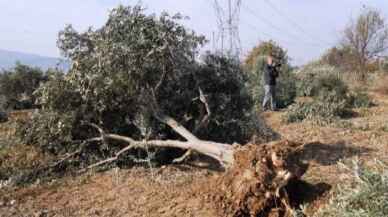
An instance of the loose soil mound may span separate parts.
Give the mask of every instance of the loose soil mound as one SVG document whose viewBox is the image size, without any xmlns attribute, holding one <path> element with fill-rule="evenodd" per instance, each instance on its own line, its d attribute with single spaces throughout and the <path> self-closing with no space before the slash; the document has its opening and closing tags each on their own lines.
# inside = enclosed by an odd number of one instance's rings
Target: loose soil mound
<svg viewBox="0 0 388 217">
<path fill-rule="evenodd" d="M 298 148 L 302 147 L 300 144 L 287 141 L 280 141 L 271 143 L 264 145 L 248 145 L 241 148 L 235 153 L 235 165 L 223 175 L 215 181 L 212 192 L 215 192 L 213 199 L 216 203 L 217 207 L 220 212 L 220 216 L 238 217 L 243 216 L 291 216 L 291 203 L 287 192 L 286 187 L 291 181 L 298 180 L 305 172 L 308 165 L 300 162 L 298 155 Z"/>
</svg>

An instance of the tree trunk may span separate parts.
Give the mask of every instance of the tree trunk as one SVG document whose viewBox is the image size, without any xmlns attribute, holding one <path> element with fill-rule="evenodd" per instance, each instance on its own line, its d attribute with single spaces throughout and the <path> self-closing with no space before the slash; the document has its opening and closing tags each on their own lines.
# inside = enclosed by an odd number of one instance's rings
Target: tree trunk
<svg viewBox="0 0 388 217">
<path fill-rule="evenodd" d="M 197 152 L 211 157 L 219 161 L 222 165 L 227 166 L 233 164 L 233 155 L 234 149 L 232 145 L 227 144 L 201 140 L 198 139 L 193 141 L 188 141 L 166 140 L 161 140 L 137 141 L 127 137 L 114 134 L 107 134 L 103 137 L 110 139 L 124 141 L 129 144 L 130 149 L 135 148 L 143 148 L 147 146 L 165 148 L 179 148 L 185 150 L 192 150 Z"/>
<path fill-rule="evenodd" d="M 170 147 L 180 148 L 189 150 L 193 150 L 198 152 L 209 156 L 217 160 L 224 165 L 233 164 L 233 149 L 232 145 L 228 144 L 214 142 L 201 140 L 194 135 L 182 125 L 177 122 L 176 120 L 171 117 L 164 114 L 159 113 L 155 113 L 154 117 L 155 116 L 158 120 L 172 128 L 174 131 L 187 140 L 187 142 L 172 142 L 174 141 L 162 142 L 166 145 L 170 144 Z M 159 143 L 158 145 L 154 145 L 159 147 L 164 144 Z"/>
<path fill-rule="evenodd" d="M 297 155 L 300 144 L 293 143 L 288 141 L 281 141 L 260 145 L 252 145 L 240 146 L 201 140 L 172 118 L 163 114 L 156 114 L 156 118 L 171 127 L 174 131 L 188 141 L 170 140 L 146 140 L 140 141 L 124 136 L 113 134 L 105 134 L 103 130 L 94 124 L 88 124 L 99 130 L 101 137 L 93 138 L 88 140 L 95 141 L 119 140 L 130 144 L 118 152 L 112 157 L 89 166 L 88 169 L 112 162 L 117 160 L 119 156 L 134 148 L 145 148 L 148 146 L 166 148 L 179 148 L 184 150 L 193 151 L 209 156 L 219 161 L 223 166 L 228 168 L 225 174 L 221 176 L 213 182 L 209 182 L 209 190 L 205 190 L 211 195 L 212 201 L 219 209 L 221 216 L 231 216 L 235 217 L 244 216 L 248 213 L 252 216 L 269 216 L 269 213 L 273 213 L 277 212 L 279 216 L 291 216 L 292 212 L 286 187 L 292 180 L 298 180 L 305 172 L 308 166 L 300 162 L 300 157 Z"/>
<path fill-rule="evenodd" d="M 210 141 L 201 140 L 194 135 L 182 125 L 175 120 L 171 117 L 162 113 L 154 112 L 154 117 L 163 123 L 167 125 L 172 129 L 179 135 L 187 141 L 173 140 L 146 140 L 138 141 L 128 137 L 115 134 L 107 134 L 98 126 L 94 124 L 87 124 L 97 129 L 100 133 L 101 137 L 89 139 L 94 141 L 98 140 L 100 141 L 104 141 L 108 139 L 123 141 L 129 144 L 129 145 L 117 153 L 116 153 L 115 157 L 109 159 L 103 163 L 107 163 L 116 160 L 118 156 L 134 148 L 144 148 L 148 146 L 166 148 L 166 147 L 173 148 L 179 148 L 184 150 L 193 151 L 209 156 L 218 161 L 224 166 L 227 167 L 233 164 L 234 159 L 233 155 L 234 151 L 234 147 L 230 144 L 221 143 Z M 96 164 L 100 166 L 102 162 Z"/>
<path fill-rule="evenodd" d="M 226 173 L 215 180 L 209 182 L 207 193 L 210 194 L 211 202 L 215 204 L 219 208 L 220 216 L 232 216 L 234 217 L 245 216 L 249 213 L 252 216 L 269 216 L 269 214 L 277 212 L 279 216 L 291 216 L 292 212 L 286 187 L 292 180 L 298 180 L 305 172 L 308 166 L 301 163 L 297 149 L 301 145 L 286 141 L 283 141 L 259 145 L 250 145 L 242 146 L 202 140 L 197 137 L 173 118 L 159 111 L 156 100 L 152 103 L 153 109 L 153 116 L 162 123 L 166 124 L 183 139 L 179 140 L 135 140 L 129 137 L 113 134 L 107 134 L 98 126 L 94 124 L 89 124 L 100 132 L 100 137 L 92 138 L 88 141 L 98 141 L 107 142 L 107 140 L 116 140 L 128 143 L 128 146 L 122 149 L 113 156 L 90 166 L 85 169 L 89 169 L 118 160 L 119 156 L 135 148 L 159 147 L 162 148 L 179 148 L 187 151 L 179 160 L 189 155 L 193 151 L 197 152 L 210 157 L 218 161 L 223 166 L 227 168 Z"/>
</svg>

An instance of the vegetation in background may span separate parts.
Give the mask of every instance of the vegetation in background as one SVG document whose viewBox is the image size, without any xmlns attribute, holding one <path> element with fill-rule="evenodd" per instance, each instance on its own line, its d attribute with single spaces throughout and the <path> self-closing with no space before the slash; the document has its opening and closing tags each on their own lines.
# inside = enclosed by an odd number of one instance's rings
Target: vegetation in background
<svg viewBox="0 0 388 217">
<path fill-rule="evenodd" d="M 258 65 L 257 64 L 258 60 L 264 56 L 266 56 L 270 54 L 274 57 L 274 61 L 284 66 L 288 66 L 288 64 L 289 58 L 286 50 L 284 49 L 274 41 L 271 40 L 269 41 L 262 42 L 253 48 L 248 54 L 244 61 L 244 70 L 248 72 L 254 71 L 257 70 Z"/>
<path fill-rule="evenodd" d="M 344 72 L 349 72 L 354 71 L 359 69 L 355 68 L 357 65 L 356 61 L 356 57 L 350 46 L 342 45 L 338 45 L 326 51 L 323 55 L 319 60 L 320 64 L 323 64 L 335 67 L 339 69 Z"/>
<path fill-rule="evenodd" d="M 383 53 L 387 50 L 386 44 L 388 43 L 388 28 L 386 24 L 385 20 L 382 14 L 378 10 L 371 8 L 365 8 L 356 20 L 351 22 L 348 27 L 344 31 L 344 45 L 349 46 L 352 50 L 352 52 L 355 56 L 358 64 L 356 65 L 359 67 L 359 71 L 364 78 L 367 71 L 367 65 L 369 61 Z"/>
<path fill-rule="evenodd" d="M 29 109 L 35 107 L 35 98 L 33 92 L 39 87 L 41 83 L 45 82 L 47 78 L 44 72 L 40 69 L 31 67 L 17 63 L 14 69 L 6 70 L 0 73 L 0 107 L 6 110 L 23 109 Z"/>
<path fill-rule="evenodd" d="M 264 86 L 262 77 L 263 75 L 263 69 L 266 62 L 266 58 L 270 53 L 274 58 L 275 63 L 281 65 L 279 68 L 280 73 L 279 77 L 277 81 L 276 92 L 276 96 L 277 106 L 280 108 L 284 108 L 293 103 L 295 99 L 296 95 L 296 78 L 292 72 L 292 68 L 289 63 L 289 58 L 286 51 L 274 42 L 270 41 L 268 42 L 264 42 L 255 47 L 248 55 L 248 56 L 244 63 L 244 68 L 248 76 L 248 80 L 247 85 L 252 96 L 254 100 L 256 108 L 261 108 L 262 102 L 264 95 Z"/>
<path fill-rule="evenodd" d="M 285 116 L 285 121 L 291 123 L 305 120 L 309 120 L 321 125 L 332 123 L 334 120 L 348 116 L 352 108 L 369 107 L 373 105 L 373 104 L 368 95 L 360 90 L 350 91 L 347 85 L 340 76 L 341 72 L 333 66 L 321 65 L 319 63 L 315 63 L 306 66 L 297 72 L 298 81 L 297 83 L 298 95 L 304 97 L 308 97 L 311 99 L 295 103 L 289 108 Z"/>
<path fill-rule="evenodd" d="M 356 89 L 349 94 L 347 102 L 352 108 L 367 108 L 371 107 L 375 105 L 371 98 L 369 96 L 366 91 L 360 89 Z"/>
<path fill-rule="evenodd" d="M 348 91 L 348 88 L 344 81 L 341 79 L 340 74 L 341 73 L 337 68 L 328 65 L 312 64 L 302 68 L 297 73 L 298 80 L 297 85 L 297 90 L 298 96 L 303 96 L 314 97 L 319 96 L 320 92 L 327 91 L 333 91 L 337 93 L 339 98 L 345 98 Z"/>
<path fill-rule="evenodd" d="M 339 118 L 346 116 L 348 113 L 348 109 L 346 104 L 346 100 L 338 97 L 336 91 L 328 91 L 323 91 L 317 96 L 312 99 L 312 101 L 302 102 L 298 102 L 290 107 L 287 111 L 285 115 L 285 121 L 289 123 L 295 122 L 299 122 L 304 120 L 308 120 L 320 125 L 328 124 Z"/>
</svg>

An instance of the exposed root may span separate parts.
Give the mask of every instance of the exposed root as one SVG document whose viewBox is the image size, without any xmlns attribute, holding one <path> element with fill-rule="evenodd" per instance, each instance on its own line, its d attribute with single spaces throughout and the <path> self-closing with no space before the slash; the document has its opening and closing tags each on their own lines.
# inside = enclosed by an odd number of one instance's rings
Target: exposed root
<svg viewBox="0 0 388 217">
<path fill-rule="evenodd" d="M 240 148 L 235 154 L 235 163 L 232 168 L 216 181 L 216 193 L 214 198 L 221 216 L 239 217 L 242 216 L 291 216 L 291 205 L 285 187 L 292 180 L 299 179 L 306 171 L 307 165 L 300 162 L 296 154 L 297 147 L 301 145 L 287 141 L 282 141 L 263 145 L 248 145 Z"/>
</svg>

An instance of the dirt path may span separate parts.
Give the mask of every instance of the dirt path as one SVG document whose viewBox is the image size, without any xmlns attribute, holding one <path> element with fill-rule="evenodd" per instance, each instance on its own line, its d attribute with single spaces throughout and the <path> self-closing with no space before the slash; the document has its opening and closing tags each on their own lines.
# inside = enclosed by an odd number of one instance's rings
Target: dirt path
<svg viewBox="0 0 388 217">
<path fill-rule="evenodd" d="M 205 217 L 218 216 L 210 203 L 204 201 L 199 189 L 205 188 L 211 179 L 219 175 L 219 172 L 187 166 L 169 166 L 164 168 L 137 168 L 129 170 L 114 170 L 104 173 L 97 173 L 74 178 L 70 177 L 47 184 L 37 185 L 19 189 L 0 190 L 0 216 L 5 217 L 56 216 L 106 216 L 167 217 L 176 216 L 185 217 L 198 216 Z M 372 95 L 378 105 L 366 110 L 360 109 L 358 117 L 343 121 L 340 126 L 322 127 L 314 126 L 308 123 L 285 124 L 280 121 L 284 112 L 265 113 L 264 116 L 268 123 L 272 127 L 286 139 L 302 142 L 305 146 L 303 157 L 311 165 L 305 177 L 307 181 L 313 184 L 320 185 L 324 188 L 335 185 L 345 179 L 346 175 L 338 166 L 339 161 L 350 161 L 356 157 L 362 160 L 370 160 L 375 158 L 384 159 L 388 153 L 388 97 L 377 95 Z M 312 203 L 313 210 L 322 203 L 323 199 Z"/>
</svg>

